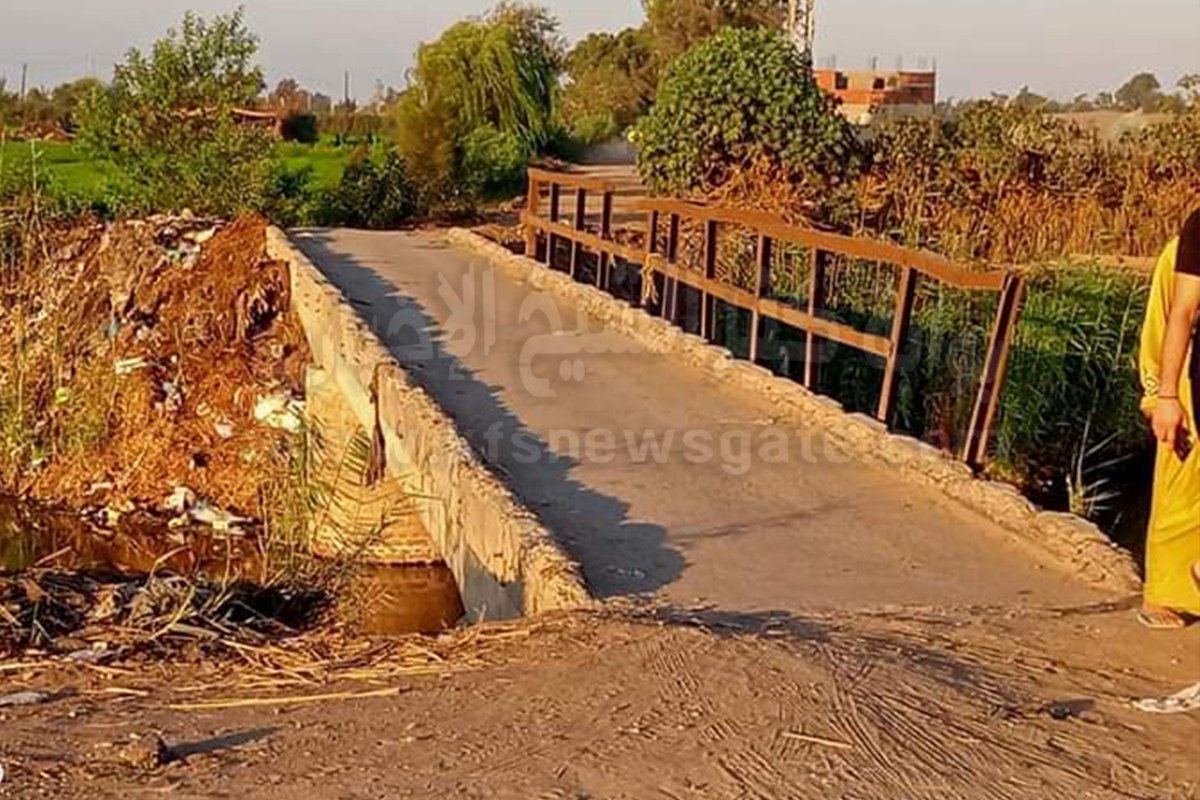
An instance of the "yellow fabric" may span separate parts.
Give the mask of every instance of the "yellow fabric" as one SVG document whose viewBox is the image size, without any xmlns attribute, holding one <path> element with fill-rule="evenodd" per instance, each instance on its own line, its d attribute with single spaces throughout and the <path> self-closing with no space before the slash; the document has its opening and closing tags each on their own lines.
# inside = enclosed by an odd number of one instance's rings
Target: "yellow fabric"
<svg viewBox="0 0 1200 800">
<path fill-rule="evenodd" d="M 1184 464 L 1170 448 L 1159 445 L 1156 463 L 1152 509 L 1147 541 L 1147 577 L 1144 600 L 1149 604 L 1200 615 L 1200 591 L 1191 575 L 1192 565 L 1200 561 L 1200 438 L 1193 411 L 1192 388 L 1186 364 L 1178 391 L 1194 446 L 1188 461 Z M 1140 369 L 1145 395 L 1143 407 L 1148 412 L 1153 410 L 1160 392 L 1161 358 L 1174 285 L 1178 240 L 1166 248 L 1156 267 L 1141 344 Z"/>
</svg>

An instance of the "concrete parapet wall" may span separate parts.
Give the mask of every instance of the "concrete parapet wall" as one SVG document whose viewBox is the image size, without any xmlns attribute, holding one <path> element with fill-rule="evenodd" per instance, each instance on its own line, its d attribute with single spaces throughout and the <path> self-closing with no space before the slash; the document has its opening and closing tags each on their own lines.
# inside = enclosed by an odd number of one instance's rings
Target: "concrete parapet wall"
<svg viewBox="0 0 1200 800">
<path fill-rule="evenodd" d="M 356 313 L 342 293 L 277 228 L 268 229 L 268 251 L 271 257 L 291 264 L 292 303 L 305 330 L 319 374 L 336 387 L 347 411 L 366 431 L 379 432 L 388 475 L 402 482 L 436 549 L 456 577 L 465 607 L 472 618 L 502 619 L 554 610 L 584 607 L 591 603 L 578 565 L 565 555 L 533 513 L 519 504 L 510 491 L 482 463 L 451 420 L 422 388 L 410 381 L 403 369 Z"/>
<path fill-rule="evenodd" d="M 321 488 L 323 499 L 311 523 L 314 551 L 323 556 L 336 557 L 349 555 L 373 563 L 427 565 L 441 562 L 441 555 L 424 527 L 413 497 L 414 476 L 388 473 L 376 477 L 363 468 L 360 452 L 366 445 L 365 429 L 343 400 L 340 388 L 322 368 L 309 366 L 306 378 L 306 414 L 308 418 L 310 443 L 309 476 Z"/>
<path fill-rule="evenodd" d="M 698 368 L 722 376 L 727 384 L 772 400 L 783 416 L 821 429 L 841 447 L 862 460 L 871 461 L 910 482 L 934 488 L 949 498 L 1010 531 L 1038 557 L 1072 571 L 1092 585 L 1122 593 L 1141 592 L 1141 580 L 1130 554 L 1116 546 L 1095 524 L 1076 516 L 1043 511 L 1023 496 L 1015 486 L 978 479 L 967 465 L 912 437 L 891 433 L 877 420 L 863 414 L 848 414 L 836 400 L 815 394 L 794 381 L 777 376 L 767 369 L 733 357 L 730 352 L 591 286 L 585 285 L 465 229 L 451 230 L 448 239 L 459 248 L 481 256 L 536 289 L 549 293 L 601 322 L 632 337 L 651 352 L 671 354 Z"/>
</svg>

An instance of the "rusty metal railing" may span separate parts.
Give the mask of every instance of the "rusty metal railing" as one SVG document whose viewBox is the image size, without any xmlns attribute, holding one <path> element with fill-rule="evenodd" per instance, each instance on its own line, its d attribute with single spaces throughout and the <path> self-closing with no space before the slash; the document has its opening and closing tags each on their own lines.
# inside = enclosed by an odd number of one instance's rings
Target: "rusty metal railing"
<svg viewBox="0 0 1200 800">
<path fill-rule="evenodd" d="M 541 236 L 546 237 L 545 262 L 551 266 L 558 243 L 565 240 L 570 246 L 570 275 L 577 278 L 583 253 L 590 251 L 599 257 L 594 282 L 601 290 L 611 291 L 612 267 L 615 258 L 641 269 L 643 281 L 660 279 L 663 293 L 657 305 L 663 317 L 680 326 L 679 288 L 688 287 L 700 294 L 699 335 L 712 340 L 716 300 L 751 313 L 749 359 L 757 362 L 762 321 L 767 318 L 805 332 L 806 358 L 802 384 L 813 391 L 818 386 L 821 341 L 836 342 L 883 359 L 885 366 L 876 417 L 889 426 L 895 413 L 901 355 L 912 321 L 918 275 L 923 275 L 958 289 L 999 293 L 999 300 L 961 458 L 974 467 L 986 462 L 1015 329 L 1019 319 L 1025 286 L 1022 277 L 1014 270 L 970 271 L 940 256 L 875 240 L 850 237 L 792 225 L 773 215 L 753 211 L 715 207 L 673 199 L 639 199 L 634 208 L 646 215 L 645 247 L 636 248 L 613 240 L 614 184 L 584 175 L 530 168 L 528 204 L 521 218 L 526 230 L 526 254 L 536 257 Z M 889 336 L 876 335 L 821 316 L 832 255 L 889 265 L 898 271 L 896 297 Z M 779 242 L 803 246 L 810 256 L 806 308 L 798 308 L 765 295 L 771 287 L 774 249 Z M 753 231 L 756 237 L 754 290 L 748 291 L 716 276 L 721 224 L 737 225 Z M 702 265 L 697 269 L 680 264 L 680 231 L 684 222 L 703 226 Z M 598 232 L 587 230 L 589 192 L 602 198 Z M 563 191 L 573 191 L 575 205 L 569 225 L 562 218 Z M 548 199 L 548 214 L 542 215 L 543 193 Z M 664 221 L 667 229 L 665 245 L 660 241 Z"/>
</svg>

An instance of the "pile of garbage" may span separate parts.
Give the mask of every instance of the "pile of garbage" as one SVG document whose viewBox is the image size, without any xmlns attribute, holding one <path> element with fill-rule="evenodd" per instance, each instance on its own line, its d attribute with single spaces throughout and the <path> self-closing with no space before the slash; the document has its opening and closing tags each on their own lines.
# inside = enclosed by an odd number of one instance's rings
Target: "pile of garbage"
<svg viewBox="0 0 1200 800">
<path fill-rule="evenodd" d="M 290 310 L 288 266 L 266 255 L 266 221 L 249 215 L 227 225 L 185 214 L 112 224 L 83 223 L 54 235 L 40 262 L 0 290 L 0 417 L 0 477 L 0 490 L 109 518 L 147 509 L 180 520 L 229 529 L 262 516 L 262 488 L 286 470 L 303 406 L 303 372 L 310 356 L 300 325 Z"/>
</svg>

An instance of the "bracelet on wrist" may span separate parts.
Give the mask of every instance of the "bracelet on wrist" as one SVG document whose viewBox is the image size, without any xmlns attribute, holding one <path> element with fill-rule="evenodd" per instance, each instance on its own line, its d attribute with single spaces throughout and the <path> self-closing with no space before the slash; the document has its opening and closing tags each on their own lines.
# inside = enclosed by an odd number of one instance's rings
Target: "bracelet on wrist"
<svg viewBox="0 0 1200 800">
<path fill-rule="evenodd" d="M 1179 396 L 1164 396 L 1160 395 L 1156 398 L 1159 400 L 1168 400 L 1177 401 L 1180 399 Z"/>
</svg>

